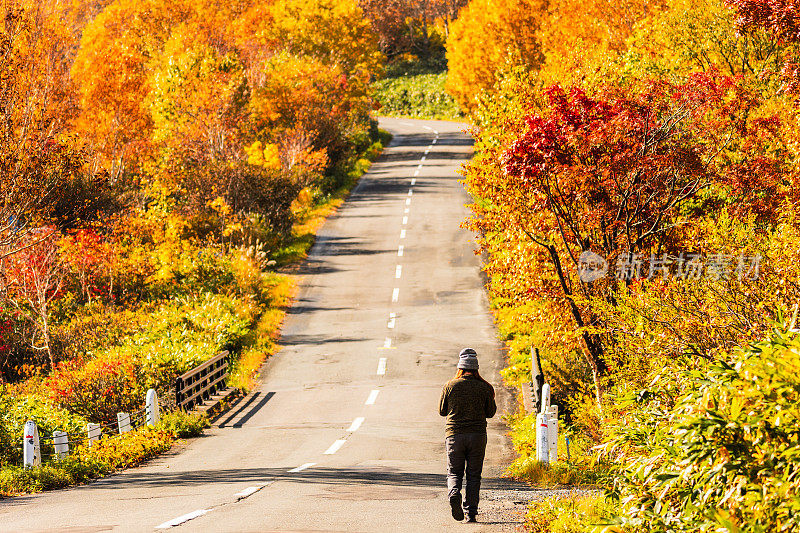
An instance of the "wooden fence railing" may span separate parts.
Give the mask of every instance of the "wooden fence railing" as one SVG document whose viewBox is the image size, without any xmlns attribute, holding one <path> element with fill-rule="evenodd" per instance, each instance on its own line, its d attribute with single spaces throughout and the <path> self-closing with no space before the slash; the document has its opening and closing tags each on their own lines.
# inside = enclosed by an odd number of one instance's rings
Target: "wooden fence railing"
<svg viewBox="0 0 800 533">
<path fill-rule="evenodd" d="M 225 351 L 178 377 L 175 384 L 175 390 L 176 408 L 184 410 L 188 410 L 200 404 L 225 387 L 225 383 L 228 376 L 228 358 L 229 352 Z"/>
</svg>

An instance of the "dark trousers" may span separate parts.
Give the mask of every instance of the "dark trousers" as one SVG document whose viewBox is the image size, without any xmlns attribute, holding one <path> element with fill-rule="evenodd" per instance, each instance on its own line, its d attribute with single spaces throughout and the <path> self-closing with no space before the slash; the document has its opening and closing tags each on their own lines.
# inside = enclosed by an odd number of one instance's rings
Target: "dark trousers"
<svg viewBox="0 0 800 533">
<path fill-rule="evenodd" d="M 477 514 L 482 470 L 488 436 L 484 433 L 467 433 L 465 434 L 458 434 L 446 437 L 447 469 L 448 467 L 447 484 L 449 495 L 460 494 L 462 486 L 462 481 L 466 469 L 466 495 L 463 506 L 467 514 Z"/>
</svg>

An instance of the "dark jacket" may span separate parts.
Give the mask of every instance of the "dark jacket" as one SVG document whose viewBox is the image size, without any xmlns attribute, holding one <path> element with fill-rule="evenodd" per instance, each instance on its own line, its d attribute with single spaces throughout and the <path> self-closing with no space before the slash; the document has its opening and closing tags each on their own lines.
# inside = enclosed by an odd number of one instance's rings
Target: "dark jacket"
<svg viewBox="0 0 800 533">
<path fill-rule="evenodd" d="M 493 417 L 496 412 L 496 406 L 491 385 L 479 379 L 469 375 L 449 381 L 443 388 L 440 400 L 439 415 L 447 417 L 446 426 L 446 436 L 468 433 L 486 433 L 486 419 Z"/>
</svg>

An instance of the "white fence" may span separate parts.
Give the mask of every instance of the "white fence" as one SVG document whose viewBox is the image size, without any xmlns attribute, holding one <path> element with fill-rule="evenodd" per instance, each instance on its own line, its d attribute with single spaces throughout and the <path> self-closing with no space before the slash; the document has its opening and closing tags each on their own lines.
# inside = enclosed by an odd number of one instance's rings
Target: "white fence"
<svg viewBox="0 0 800 533">
<path fill-rule="evenodd" d="M 87 424 L 85 435 L 70 435 L 60 430 L 54 430 L 51 438 L 40 438 L 37 425 L 34 420 L 28 420 L 24 426 L 23 449 L 23 463 L 25 467 L 40 466 L 42 461 L 41 441 L 47 441 L 52 442 L 54 449 L 53 457 L 63 459 L 69 455 L 70 446 L 85 442 L 90 446 L 99 441 L 104 436 L 108 437 L 117 434 L 122 434 L 143 425 L 154 426 L 160 421 L 160 412 L 157 394 L 155 390 L 151 389 L 147 391 L 145 408 L 133 413 L 118 413 L 116 422 L 105 425 L 93 423 Z"/>
</svg>

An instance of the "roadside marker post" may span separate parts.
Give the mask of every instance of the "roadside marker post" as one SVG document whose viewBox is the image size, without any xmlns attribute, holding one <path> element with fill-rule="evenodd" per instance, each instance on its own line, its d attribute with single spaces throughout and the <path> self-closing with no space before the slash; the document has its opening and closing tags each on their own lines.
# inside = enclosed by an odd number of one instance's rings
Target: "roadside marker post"
<svg viewBox="0 0 800 533">
<path fill-rule="evenodd" d="M 102 428 L 100 424 L 96 423 L 87 423 L 87 434 L 89 447 L 93 446 L 95 442 L 99 441 L 102 433 Z"/>
<path fill-rule="evenodd" d="M 36 423 L 32 420 L 28 420 L 24 427 L 23 454 L 23 459 L 24 467 L 27 468 L 41 465 L 41 453 L 38 429 Z"/>
<path fill-rule="evenodd" d="M 146 397 L 146 424 L 149 426 L 154 426 L 160 421 L 160 415 L 157 394 L 154 389 L 148 389 Z"/>
<path fill-rule="evenodd" d="M 549 418 L 550 388 L 549 384 L 544 384 L 542 389 L 541 410 L 536 419 L 537 451 L 537 459 L 542 462 L 549 463 L 550 455 L 550 443 Z"/>
<path fill-rule="evenodd" d="M 551 405 L 548 410 L 548 430 L 549 458 L 549 462 L 553 463 L 557 462 L 558 452 L 557 446 L 558 440 L 558 431 L 559 427 L 558 418 L 558 405 Z"/>
<path fill-rule="evenodd" d="M 117 417 L 119 433 L 122 434 L 130 431 L 131 429 L 130 417 L 129 413 L 119 412 L 121 413 L 117 413 Z"/>
<path fill-rule="evenodd" d="M 53 433 L 53 442 L 56 456 L 60 459 L 64 459 L 68 456 L 69 452 L 68 436 L 66 432 L 59 430 L 55 430 Z"/>
</svg>

